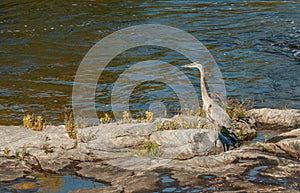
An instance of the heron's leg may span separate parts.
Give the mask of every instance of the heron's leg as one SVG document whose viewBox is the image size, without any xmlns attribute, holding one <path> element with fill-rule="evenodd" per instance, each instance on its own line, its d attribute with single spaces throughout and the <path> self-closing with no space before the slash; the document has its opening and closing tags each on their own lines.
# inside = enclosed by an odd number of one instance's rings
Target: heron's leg
<svg viewBox="0 0 300 193">
<path fill-rule="evenodd" d="M 214 154 L 216 154 L 216 149 L 217 143 L 217 139 L 215 139 L 214 146 Z"/>
<path fill-rule="evenodd" d="M 225 144 L 221 144 L 223 145 L 224 152 L 226 152 L 226 145 Z"/>
<path fill-rule="evenodd" d="M 211 123 L 213 124 L 213 127 L 215 132 L 214 147 L 214 154 L 216 154 L 217 143 L 218 137 L 218 129 L 217 131 L 218 126 L 215 122 Z"/>
<path fill-rule="evenodd" d="M 218 138 L 218 134 L 215 127 L 214 126 L 215 134 L 214 147 L 214 154 L 216 154 L 217 142 Z"/>
</svg>

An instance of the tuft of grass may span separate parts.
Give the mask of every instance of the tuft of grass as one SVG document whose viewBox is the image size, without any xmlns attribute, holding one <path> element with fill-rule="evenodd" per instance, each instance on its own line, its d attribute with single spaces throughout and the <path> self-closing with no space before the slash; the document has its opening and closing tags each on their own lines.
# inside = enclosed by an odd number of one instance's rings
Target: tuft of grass
<svg viewBox="0 0 300 193">
<path fill-rule="evenodd" d="M 244 141 L 244 136 L 243 131 L 241 128 L 237 134 L 237 138 L 241 141 Z"/>
<path fill-rule="evenodd" d="M 289 109 L 287 105 L 288 104 L 285 104 L 282 109 L 283 110 L 288 110 Z"/>
<path fill-rule="evenodd" d="M 76 125 L 74 121 L 73 113 L 71 109 L 65 109 L 64 114 L 64 120 L 66 131 L 68 134 L 69 138 L 73 139 L 77 139 L 77 129 Z"/>
<path fill-rule="evenodd" d="M 23 147 L 22 151 L 21 152 L 21 156 L 23 160 L 27 154 L 27 147 Z"/>
<path fill-rule="evenodd" d="M 9 157 L 10 149 L 7 147 L 6 146 L 3 150 L 5 157 Z"/>
<path fill-rule="evenodd" d="M 125 123 L 130 123 L 132 121 L 128 112 L 129 111 L 123 111 L 122 116 L 122 122 Z"/>
<path fill-rule="evenodd" d="M 23 126 L 26 128 L 31 128 L 33 125 L 33 119 L 31 115 L 29 114 L 28 114 L 24 116 L 23 119 Z"/>
<path fill-rule="evenodd" d="M 244 100 L 242 99 L 241 101 L 237 99 L 230 99 L 227 104 L 226 111 L 232 120 L 233 119 L 244 119 L 246 116 L 246 111 L 253 107 L 253 100 L 251 99 Z"/>
<path fill-rule="evenodd" d="M 111 117 L 107 114 L 109 113 L 105 113 L 105 116 L 100 118 L 100 124 L 107 124 L 111 122 Z"/>
<path fill-rule="evenodd" d="M 44 121 L 43 123 L 44 120 L 42 116 L 37 116 L 36 121 L 34 121 L 34 125 L 33 130 L 41 131 L 42 130 L 44 126 Z"/>
<path fill-rule="evenodd" d="M 137 157 L 142 156 L 151 156 L 158 157 L 162 156 L 162 154 L 159 149 L 156 143 L 150 141 L 146 141 L 148 142 L 145 142 L 138 147 L 138 149 L 135 149 L 131 151 L 131 155 L 132 154 Z"/>
<path fill-rule="evenodd" d="M 145 155 L 155 156 L 159 156 L 160 152 L 159 153 L 158 147 L 156 143 L 152 142 L 148 141 L 150 142 L 144 142 L 141 147 L 141 150 L 144 150 L 146 152 Z"/>
<path fill-rule="evenodd" d="M 19 152 L 17 150 L 15 153 L 15 159 L 17 159 L 17 161 L 20 157 Z"/>
<path fill-rule="evenodd" d="M 29 128 L 36 131 L 41 131 L 43 128 L 45 124 L 44 118 L 41 116 L 36 116 L 28 114 L 23 117 L 23 125 L 25 128 Z"/>
<path fill-rule="evenodd" d="M 266 143 L 268 139 L 268 135 L 266 134 L 263 135 L 264 141 Z"/>
<path fill-rule="evenodd" d="M 155 130 L 158 131 L 162 131 L 163 127 L 163 125 L 160 119 L 158 120 L 160 121 L 156 121 L 155 124 Z"/>
<path fill-rule="evenodd" d="M 131 121 L 134 121 L 136 123 L 141 123 L 146 121 L 146 119 L 144 115 L 137 115 L 133 118 L 135 119 Z"/>
<path fill-rule="evenodd" d="M 162 127 L 158 130 L 174 130 L 178 129 L 179 125 L 174 122 L 176 121 L 170 121 L 172 122 L 167 122 L 162 124 Z"/>
<path fill-rule="evenodd" d="M 186 129 L 197 128 L 201 128 L 201 125 L 199 125 L 197 120 L 185 120 L 184 117 L 179 117 L 178 119 L 174 120 L 170 120 L 162 122 L 160 121 L 155 122 L 155 130 L 158 131 L 169 130 Z"/>
<path fill-rule="evenodd" d="M 46 142 L 42 145 L 41 149 L 44 150 L 44 151 L 46 154 L 51 153 L 55 152 L 54 151 L 48 142 Z"/>
<path fill-rule="evenodd" d="M 149 111 L 147 111 L 145 112 L 146 116 L 146 122 L 151 122 L 153 119 L 153 113 Z"/>
</svg>

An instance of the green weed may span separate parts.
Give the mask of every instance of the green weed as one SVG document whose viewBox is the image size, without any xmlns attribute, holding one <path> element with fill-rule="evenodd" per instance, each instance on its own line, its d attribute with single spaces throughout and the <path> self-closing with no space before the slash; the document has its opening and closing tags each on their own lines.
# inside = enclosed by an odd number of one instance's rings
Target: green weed
<svg viewBox="0 0 300 193">
<path fill-rule="evenodd" d="M 51 153 L 55 152 L 54 151 L 48 142 L 46 142 L 42 145 L 41 149 L 44 150 L 44 151 L 46 154 Z"/>
<path fill-rule="evenodd" d="M 21 156 L 23 160 L 27 154 L 27 147 L 23 147 L 22 151 L 21 152 Z"/>
<path fill-rule="evenodd" d="M 242 119 L 246 117 L 246 111 L 253 107 L 253 100 L 251 99 L 243 100 L 243 98 L 240 102 L 238 99 L 230 99 L 227 104 L 226 111 L 232 120 L 233 119 Z"/>
<path fill-rule="evenodd" d="M 244 139 L 244 136 L 243 131 L 241 128 L 237 134 L 237 138 L 241 141 L 245 140 Z"/>
<path fill-rule="evenodd" d="M 146 151 L 146 155 L 154 156 L 158 156 L 159 155 L 159 151 L 156 143 L 152 142 L 144 142 L 142 145 L 141 149 L 145 151 Z"/>
<path fill-rule="evenodd" d="M 10 149 L 7 147 L 6 146 L 3 150 L 5 157 L 8 157 L 10 152 Z"/>
<path fill-rule="evenodd" d="M 288 110 L 289 109 L 287 105 L 288 104 L 285 104 L 282 109 L 283 110 Z"/>
<path fill-rule="evenodd" d="M 19 156 L 19 152 L 17 150 L 15 153 L 15 159 L 19 159 L 20 157 Z"/>
<path fill-rule="evenodd" d="M 144 142 L 136 151 L 136 149 L 131 151 L 131 155 L 132 154 L 137 157 L 140 156 L 153 156 L 157 157 L 161 156 L 161 152 L 160 152 L 158 147 L 156 143 L 152 142 L 148 141 L 150 142 Z"/>
</svg>

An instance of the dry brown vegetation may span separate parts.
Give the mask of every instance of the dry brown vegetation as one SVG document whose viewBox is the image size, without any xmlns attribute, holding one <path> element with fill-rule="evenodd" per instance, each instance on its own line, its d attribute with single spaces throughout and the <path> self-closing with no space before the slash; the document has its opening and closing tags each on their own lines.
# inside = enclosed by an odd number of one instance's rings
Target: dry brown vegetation
<svg viewBox="0 0 300 193">
<path fill-rule="evenodd" d="M 72 109 L 65 109 L 64 114 L 64 120 L 66 131 L 68 134 L 68 136 L 72 139 L 77 139 L 77 128 L 75 123 L 74 120 Z"/>
<path fill-rule="evenodd" d="M 28 114 L 23 117 L 23 125 L 25 128 L 29 128 L 33 130 L 40 131 L 44 128 L 45 122 L 43 117 L 41 116 L 36 116 Z"/>
</svg>

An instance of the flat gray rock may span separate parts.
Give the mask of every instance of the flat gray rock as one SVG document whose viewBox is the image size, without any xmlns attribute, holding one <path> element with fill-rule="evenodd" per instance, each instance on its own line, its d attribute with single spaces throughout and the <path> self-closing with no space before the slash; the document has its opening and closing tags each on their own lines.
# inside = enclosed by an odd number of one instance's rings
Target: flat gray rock
<svg viewBox="0 0 300 193">
<path fill-rule="evenodd" d="M 26 163 L 16 160 L 12 159 L 8 159 L 1 157 L 0 158 L 0 182 L 9 182 L 22 177 L 26 175 L 26 173 L 28 173 L 33 172 L 24 164 Z"/>
<path fill-rule="evenodd" d="M 108 183 L 112 186 L 99 187 L 72 191 L 72 193 L 79 192 L 148 192 L 161 190 L 160 184 L 164 178 L 169 178 L 176 185 L 187 188 L 192 187 L 201 193 L 213 189 L 217 191 L 233 190 L 246 191 L 255 191 L 259 192 L 263 190 L 263 186 L 259 184 L 260 177 L 279 185 L 275 187 L 271 184 L 264 185 L 268 188 L 267 192 L 274 191 L 287 191 L 300 190 L 299 182 L 300 166 L 300 128 L 277 135 L 265 142 L 258 142 L 248 145 L 244 145 L 226 152 L 222 152 L 221 143 L 217 143 L 217 154 L 214 154 L 214 144 L 217 134 L 213 129 L 202 129 L 198 128 L 173 130 L 156 130 L 155 123 L 107 124 L 78 130 L 79 136 L 78 140 L 69 139 L 64 126 L 48 126 L 42 131 L 34 131 L 20 127 L 8 126 L 0 126 L 1 139 L 0 144 L 0 182 L 8 182 L 27 175 L 39 170 L 55 173 L 61 173 L 63 169 L 71 167 L 77 175 Z M 176 116 L 176 120 L 181 128 L 188 126 L 183 121 L 189 121 L 191 127 L 202 121 L 191 117 L 184 117 Z M 144 143 L 155 143 L 154 149 L 142 149 Z M 288 113 L 278 110 L 287 122 L 289 113 L 295 115 L 293 111 Z M 26 147 L 26 156 L 15 157 L 17 151 L 20 154 L 24 147 Z M 278 126 L 273 117 L 268 115 L 270 119 L 268 123 Z M 291 129 L 291 125 L 297 125 L 297 118 L 286 125 Z M 288 184 L 283 187 L 280 180 L 284 180 Z M 11 151 L 4 153 L 5 148 Z M 171 119 L 163 120 L 168 123 Z M 195 188 L 195 184 L 200 187 Z"/>
<path fill-rule="evenodd" d="M 107 164 L 118 167 L 128 170 L 140 171 L 147 170 L 153 170 L 159 167 L 161 167 L 167 164 L 172 160 L 170 159 L 166 159 L 159 157 L 141 156 L 137 157 L 133 156 L 125 156 L 127 157 L 123 157 L 110 160 L 106 161 Z"/>
<path fill-rule="evenodd" d="M 99 186 L 101 187 L 91 188 L 85 188 L 77 190 L 70 191 L 69 193 L 119 193 L 123 192 L 122 188 L 115 187 L 109 186 Z"/>
<path fill-rule="evenodd" d="M 133 171 L 126 170 L 118 167 L 116 167 L 99 162 L 83 162 L 79 164 L 76 166 L 82 168 L 76 172 L 77 175 L 96 179 L 96 180 L 108 183 L 110 183 L 118 178 L 123 177 L 128 177 L 133 175 Z"/>
<path fill-rule="evenodd" d="M 93 149 L 97 150 L 110 151 L 120 151 L 125 148 L 133 147 L 138 146 L 144 143 L 147 139 L 149 135 L 153 132 L 154 128 L 154 123 L 141 123 L 123 124 L 119 124 L 114 123 L 110 124 L 103 124 L 95 127 L 91 127 L 79 130 L 79 135 L 84 136 L 91 135 L 95 136 L 91 140 L 87 142 L 87 147 Z"/>
<path fill-rule="evenodd" d="M 150 137 L 150 141 L 155 143 L 159 145 L 159 147 L 162 152 L 162 156 L 166 158 L 178 158 L 182 157 L 184 158 L 193 157 L 200 154 L 204 153 L 213 152 L 214 148 L 215 141 L 217 137 L 217 133 L 213 130 L 197 129 L 185 129 L 183 130 L 172 130 L 158 131 L 153 133 Z"/>
<path fill-rule="evenodd" d="M 254 109 L 247 111 L 247 115 L 254 118 L 257 121 L 255 122 L 261 125 L 261 127 L 280 128 L 295 128 L 300 127 L 300 110 L 295 109 L 291 109 L 283 110 L 277 109 L 263 108 L 261 109 Z"/>
</svg>

